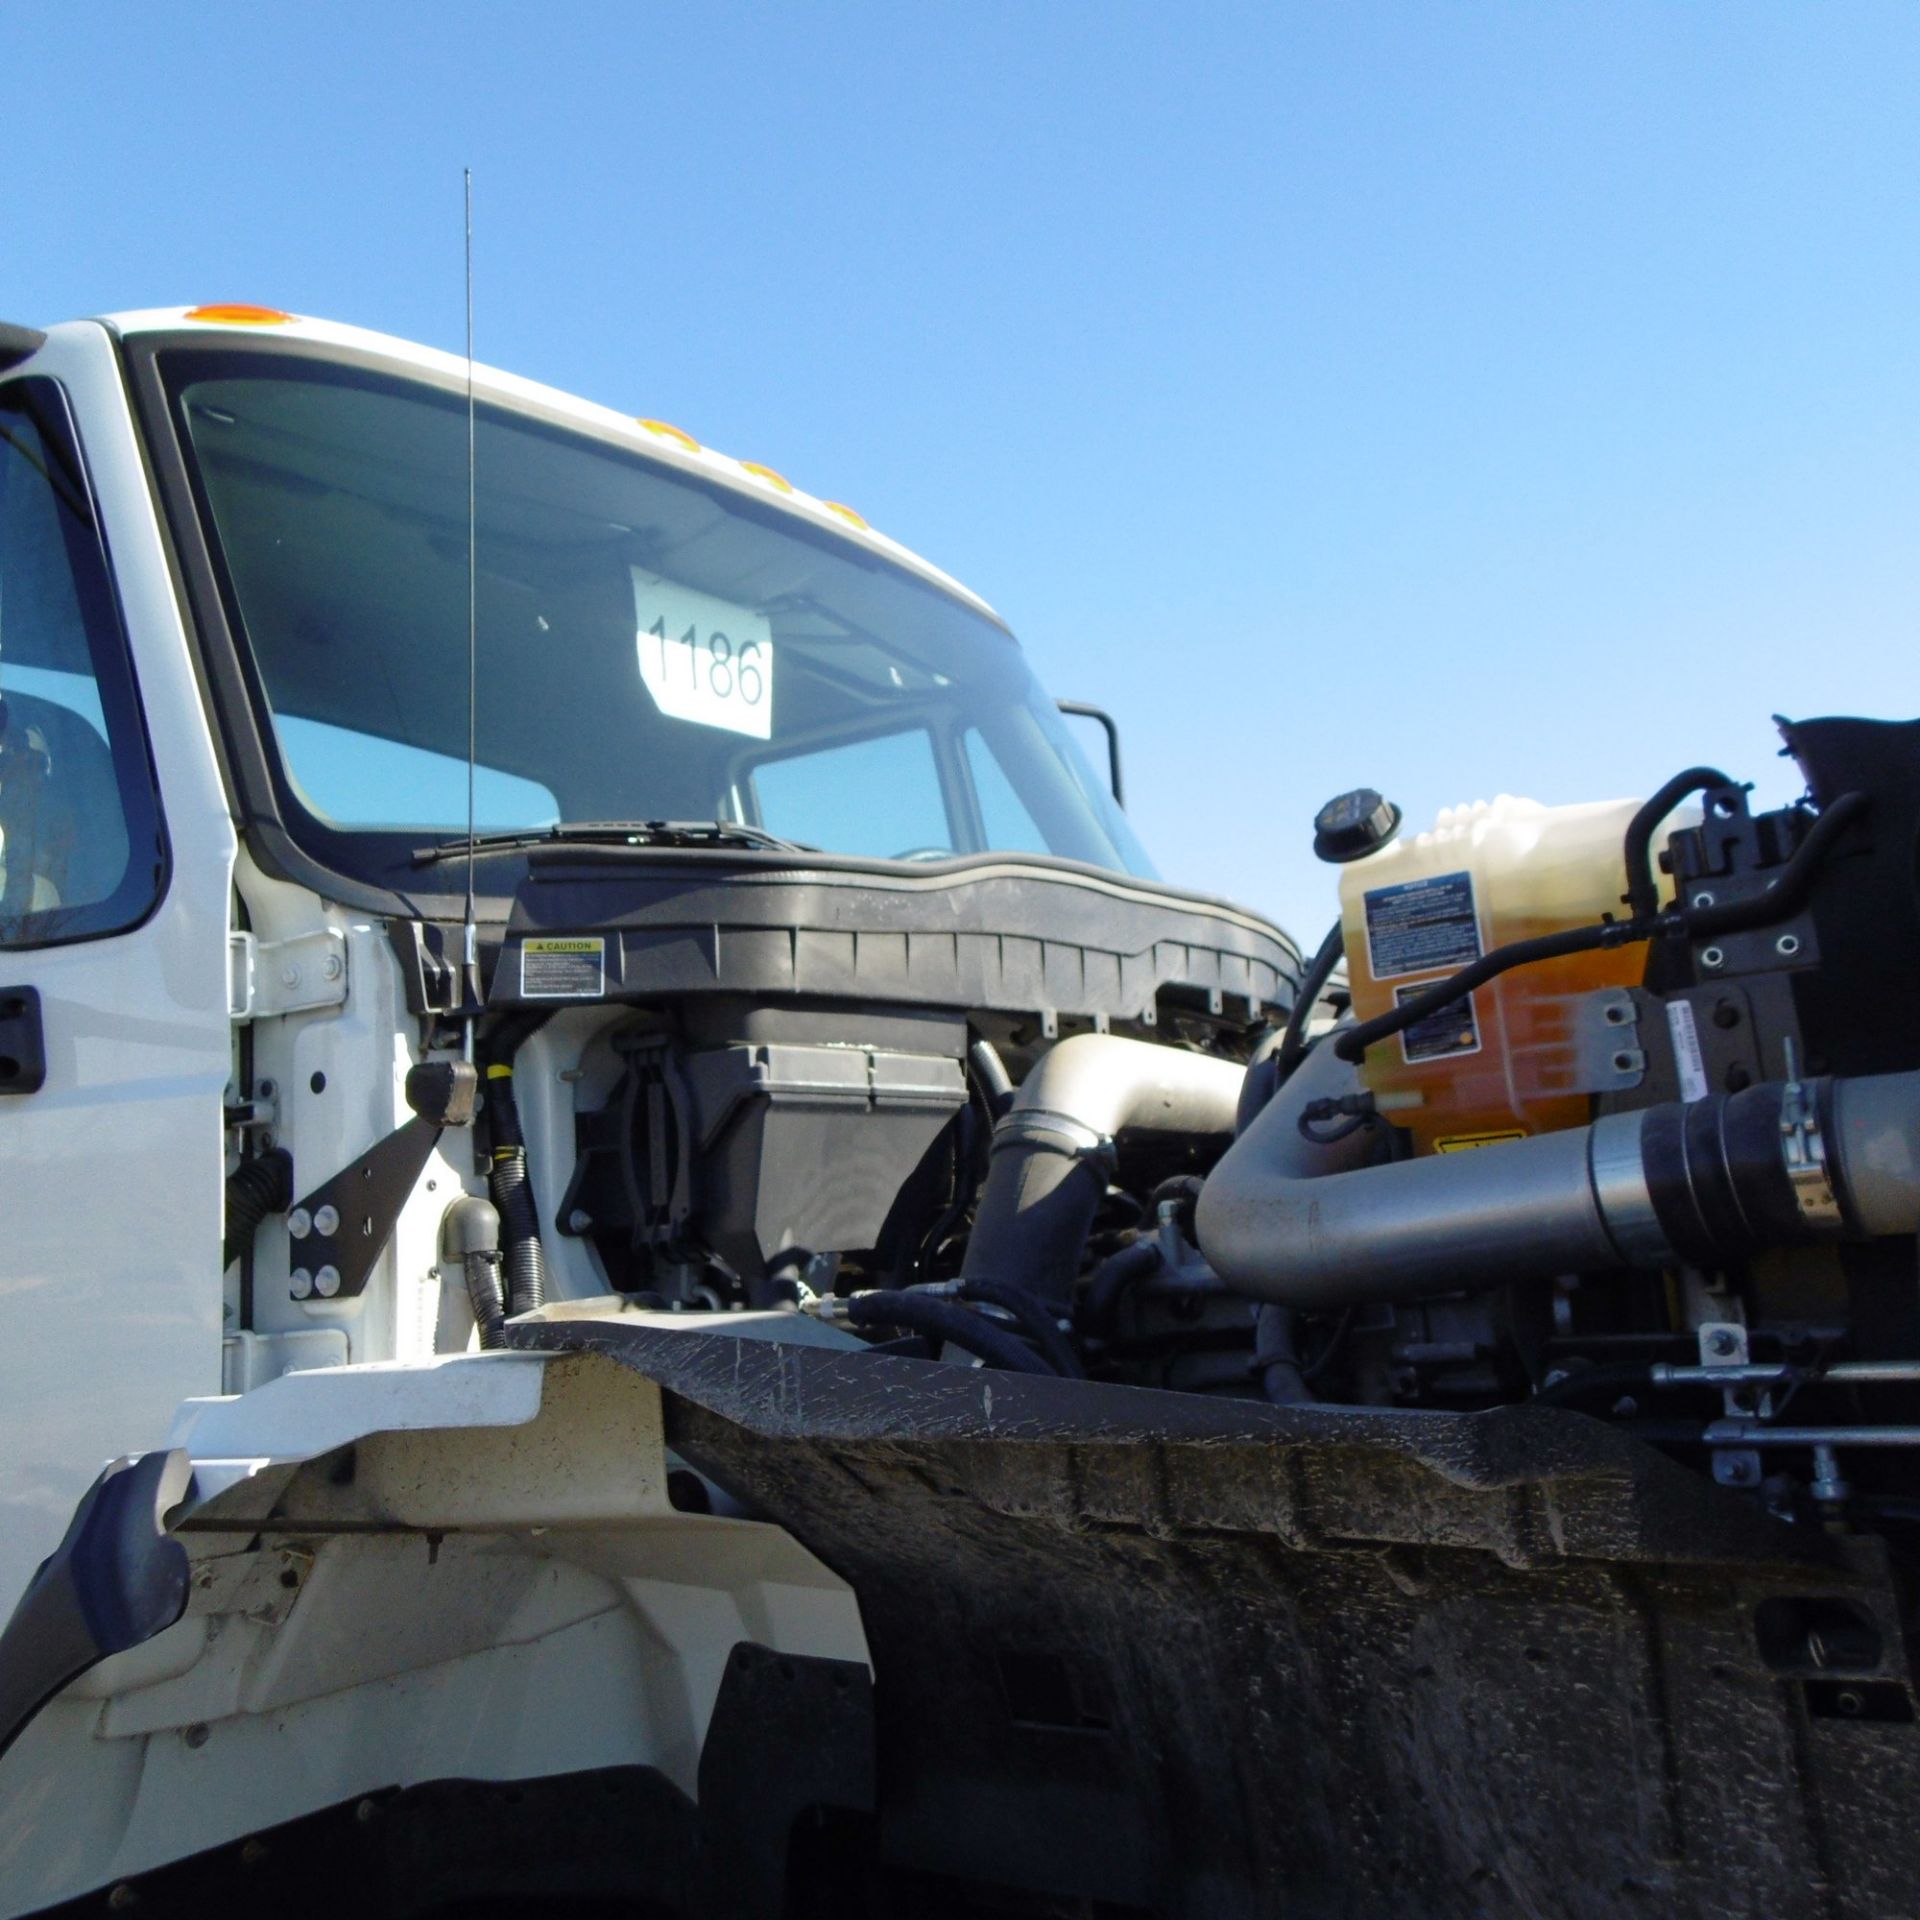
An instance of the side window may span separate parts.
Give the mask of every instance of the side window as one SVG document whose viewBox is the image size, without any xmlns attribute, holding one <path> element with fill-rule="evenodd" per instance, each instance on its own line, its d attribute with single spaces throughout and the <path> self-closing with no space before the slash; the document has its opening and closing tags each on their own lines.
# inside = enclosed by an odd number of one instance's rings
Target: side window
<svg viewBox="0 0 1920 1920">
<path fill-rule="evenodd" d="M 0 948 L 30 947 L 105 935 L 135 925 L 151 909 L 164 876 L 164 850 L 145 742 L 107 566 L 63 395 L 50 380 L 29 377 L 0 385 Z"/>
<path fill-rule="evenodd" d="M 842 744 L 761 763 L 751 777 L 762 821 L 771 832 L 806 845 L 857 856 L 893 858 L 921 851 L 952 851 L 953 839 L 930 735 L 917 729 Z"/>
<path fill-rule="evenodd" d="M 1052 851 L 1039 827 L 981 734 L 971 727 L 963 735 L 963 749 L 975 789 L 989 848 L 994 851 L 1047 853 Z"/>
</svg>

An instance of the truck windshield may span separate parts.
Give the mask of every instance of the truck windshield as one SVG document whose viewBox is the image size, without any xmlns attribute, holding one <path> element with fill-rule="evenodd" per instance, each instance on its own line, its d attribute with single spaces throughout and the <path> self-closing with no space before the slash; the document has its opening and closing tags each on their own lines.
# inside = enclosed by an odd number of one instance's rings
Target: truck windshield
<svg viewBox="0 0 1920 1920">
<path fill-rule="evenodd" d="M 1032 851 L 1150 877 L 1140 845 L 1002 627 L 948 590 L 795 512 L 536 413 L 482 403 L 476 427 L 477 692 L 475 804 L 483 831 L 590 822 L 738 821 L 822 852 L 882 860 Z M 467 790 L 467 425 L 464 396 L 425 382 L 302 354 L 171 348 L 159 360 L 228 610 L 270 720 L 289 823 L 331 861 L 368 859 L 390 876 L 398 848 L 464 828 Z"/>
</svg>

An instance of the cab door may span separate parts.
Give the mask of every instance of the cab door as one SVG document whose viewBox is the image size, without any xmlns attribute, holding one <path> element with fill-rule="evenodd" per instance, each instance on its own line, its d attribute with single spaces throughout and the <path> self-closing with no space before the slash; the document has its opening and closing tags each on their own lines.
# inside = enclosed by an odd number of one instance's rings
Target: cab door
<svg viewBox="0 0 1920 1920">
<path fill-rule="evenodd" d="M 161 1444 L 180 1399 L 221 1390 L 223 1097 L 230 1065 L 225 939 L 235 843 L 113 344 L 101 325 L 63 326 L 0 374 L 0 1421 L 0 1619 L 106 1459 Z"/>
</svg>

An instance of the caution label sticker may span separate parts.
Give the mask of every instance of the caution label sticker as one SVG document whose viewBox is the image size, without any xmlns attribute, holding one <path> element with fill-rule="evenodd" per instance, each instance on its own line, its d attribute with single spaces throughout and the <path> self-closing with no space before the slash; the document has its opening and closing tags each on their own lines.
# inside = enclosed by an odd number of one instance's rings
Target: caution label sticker
<svg viewBox="0 0 1920 1920">
<path fill-rule="evenodd" d="M 556 998 L 575 999 L 604 997 L 605 989 L 605 938 L 600 936 L 530 937 L 521 942 L 521 996 L 527 998 Z"/>
<path fill-rule="evenodd" d="M 1401 1032 L 1402 1054 L 1408 1065 L 1478 1052 L 1481 1046 L 1472 994 L 1420 1018 Z M 1395 989 L 1396 1005 L 1403 1005 L 1439 983 L 1431 980 Z"/>
<path fill-rule="evenodd" d="M 1461 967 L 1482 957 L 1472 874 L 1465 870 L 1368 890 L 1364 902 L 1370 969 L 1376 980 Z"/>
</svg>

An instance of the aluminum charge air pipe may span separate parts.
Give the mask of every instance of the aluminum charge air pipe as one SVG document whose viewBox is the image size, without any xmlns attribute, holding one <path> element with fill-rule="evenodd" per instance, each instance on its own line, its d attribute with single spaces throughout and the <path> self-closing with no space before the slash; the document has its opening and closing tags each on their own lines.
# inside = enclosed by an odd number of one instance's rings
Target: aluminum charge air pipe
<svg viewBox="0 0 1920 1920">
<path fill-rule="evenodd" d="M 1772 1245 L 1914 1233 L 1920 1226 L 1920 1072 L 1846 1079 L 1773 1082 L 1735 1093 L 1604 1117 L 1593 1125 L 1442 1156 L 1431 1156 L 1315 1176 L 1298 1171 L 1298 1098 L 1291 1083 L 1263 1111 L 1210 1174 L 1198 1200 L 1197 1231 L 1202 1253 L 1233 1288 L 1252 1296 L 1315 1311 L 1478 1288 L 1549 1274 L 1685 1264 L 1716 1269 Z"/>
<path fill-rule="evenodd" d="M 1223 1138 L 1231 1134 L 1244 1073 L 1236 1064 L 1174 1047 L 1088 1033 L 1068 1038 L 1049 1051 L 1027 1076 L 994 1131 L 991 1164 L 962 1268 L 965 1279 L 1010 1281 L 1056 1303 L 1070 1299 L 1095 1209 L 1112 1172 L 1115 1137 L 1134 1131 Z"/>
</svg>

